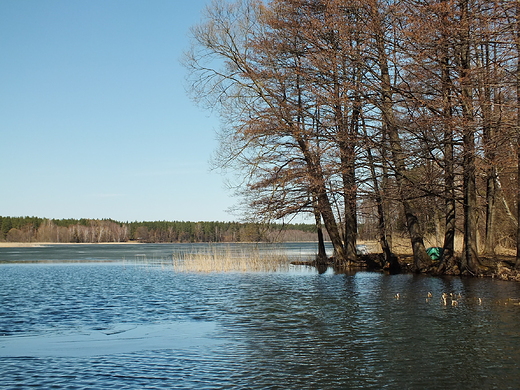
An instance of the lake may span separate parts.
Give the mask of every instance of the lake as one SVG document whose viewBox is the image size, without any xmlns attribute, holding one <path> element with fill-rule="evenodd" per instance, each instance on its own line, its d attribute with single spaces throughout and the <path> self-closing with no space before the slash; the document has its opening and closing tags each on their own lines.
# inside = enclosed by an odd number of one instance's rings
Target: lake
<svg viewBox="0 0 520 390">
<path fill-rule="evenodd" d="M 55 245 L 33 248 L 0 248 L 0 389 L 42 388 L 93 389 L 338 389 L 506 389 L 520 388 L 520 284 L 489 279 L 455 278 L 434 278 L 417 275 L 390 275 L 368 272 L 337 274 L 330 270 L 322 274 L 310 267 L 292 266 L 279 272 L 219 273 L 176 272 L 171 265 L 172 253 L 203 249 L 205 245 L 173 244 L 134 244 L 130 245 Z M 289 244 L 281 247 L 296 258 L 304 259 L 314 254 L 315 244 Z M 447 293 L 447 303 L 441 298 Z"/>
</svg>

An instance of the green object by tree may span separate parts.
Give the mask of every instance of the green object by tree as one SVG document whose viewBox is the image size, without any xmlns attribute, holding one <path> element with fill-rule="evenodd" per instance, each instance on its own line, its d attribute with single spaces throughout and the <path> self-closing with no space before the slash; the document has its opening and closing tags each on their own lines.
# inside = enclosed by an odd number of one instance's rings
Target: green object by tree
<svg viewBox="0 0 520 390">
<path fill-rule="evenodd" d="M 435 261 L 440 260 L 440 259 L 442 256 L 443 252 L 443 248 L 439 247 L 431 247 L 426 249 L 427 254 L 431 257 L 431 259 Z"/>
</svg>

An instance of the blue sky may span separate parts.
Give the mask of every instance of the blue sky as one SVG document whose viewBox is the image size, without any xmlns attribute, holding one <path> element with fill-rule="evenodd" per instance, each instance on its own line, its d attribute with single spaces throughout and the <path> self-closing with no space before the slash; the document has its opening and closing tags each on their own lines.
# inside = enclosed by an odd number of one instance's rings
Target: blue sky
<svg viewBox="0 0 520 390">
<path fill-rule="evenodd" d="M 223 176 L 209 170 L 209 159 L 217 146 L 216 135 L 219 125 L 218 119 L 195 105 L 186 94 L 184 80 L 186 71 L 179 62 L 189 45 L 189 27 L 201 21 L 201 12 L 210 0 L 0 0 L 0 216 L 35 216 L 53 218 L 110 218 L 122 221 L 147 220 L 236 220 L 237 217 L 225 211 L 238 201 L 225 189 Z"/>
</svg>

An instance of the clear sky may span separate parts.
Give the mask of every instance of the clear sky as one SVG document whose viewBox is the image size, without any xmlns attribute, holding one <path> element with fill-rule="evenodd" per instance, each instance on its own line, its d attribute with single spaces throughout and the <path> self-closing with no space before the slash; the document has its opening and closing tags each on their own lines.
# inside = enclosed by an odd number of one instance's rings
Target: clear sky
<svg viewBox="0 0 520 390">
<path fill-rule="evenodd" d="M 189 220 L 193 221 L 234 220 L 238 218 L 225 211 L 238 201 L 225 189 L 223 176 L 209 170 L 209 160 L 217 145 L 218 120 L 192 102 L 185 91 L 186 71 L 179 62 L 189 45 L 189 27 L 201 21 L 201 12 L 210 0 L 0 0 L 0 216 L 34 216 L 52 218 L 110 218 L 121 221 L 164 220 Z"/>
</svg>

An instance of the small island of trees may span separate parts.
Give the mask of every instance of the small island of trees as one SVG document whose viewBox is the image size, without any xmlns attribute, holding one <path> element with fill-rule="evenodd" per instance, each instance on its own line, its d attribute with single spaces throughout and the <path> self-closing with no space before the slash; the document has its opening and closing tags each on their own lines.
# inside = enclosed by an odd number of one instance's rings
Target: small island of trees
<svg viewBox="0 0 520 390">
<path fill-rule="evenodd" d="M 392 239 L 399 230 L 406 229 L 413 258 L 413 271 L 424 273 L 480 275 L 495 271 L 497 247 L 504 245 L 516 250 L 516 267 L 520 267 L 520 2 L 509 0 L 429 0 L 423 1 L 347 0 L 241 0 L 231 1 L 215 0 L 206 10 L 202 23 L 192 28 L 192 45 L 184 57 L 194 100 L 219 112 L 223 120 L 215 166 L 242 173 L 236 189 L 244 198 L 250 215 L 267 223 L 303 213 L 314 216 L 318 234 L 325 230 L 334 248 L 334 265 L 348 267 L 361 262 L 355 248 L 362 226 L 375 220 L 385 263 L 396 264 Z M 433 231 L 442 237 L 440 263 L 428 256 L 425 237 Z M 460 250 L 455 247 L 456 236 L 463 237 Z M 495 263 L 484 262 L 484 258 L 495 259 Z"/>
</svg>

